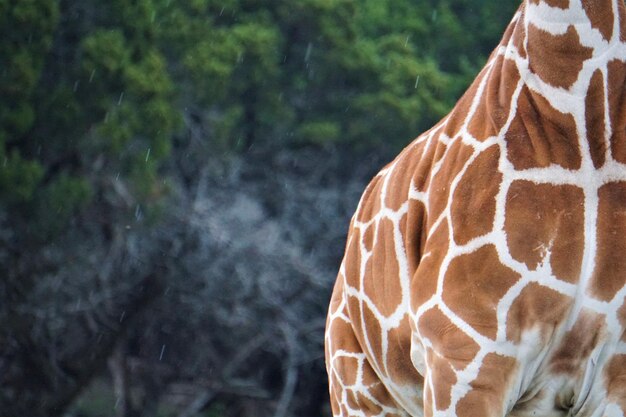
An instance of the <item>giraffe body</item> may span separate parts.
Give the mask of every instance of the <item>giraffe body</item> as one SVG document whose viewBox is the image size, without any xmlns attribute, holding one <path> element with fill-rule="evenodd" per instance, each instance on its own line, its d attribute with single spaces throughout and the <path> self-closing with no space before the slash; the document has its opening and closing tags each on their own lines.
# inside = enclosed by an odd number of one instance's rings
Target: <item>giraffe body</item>
<svg viewBox="0 0 626 417">
<path fill-rule="evenodd" d="M 333 413 L 338 416 L 626 416 L 626 100 L 626 11 L 622 0 L 558 1 L 524 1 L 483 71 L 447 117 L 415 140 L 370 182 L 351 222 L 346 251 L 331 301 L 326 332 L 326 351 Z"/>
</svg>

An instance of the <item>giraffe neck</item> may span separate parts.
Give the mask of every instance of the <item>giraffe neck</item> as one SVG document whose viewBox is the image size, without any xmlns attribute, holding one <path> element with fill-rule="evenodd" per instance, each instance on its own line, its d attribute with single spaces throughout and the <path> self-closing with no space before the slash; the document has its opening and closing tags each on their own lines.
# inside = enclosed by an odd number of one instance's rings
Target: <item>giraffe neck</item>
<svg viewBox="0 0 626 417">
<path fill-rule="evenodd" d="M 520 94 L 526 97 L 526 107 L 521 109 L 531 137 L 547 137 L 551 140 L 565 140 L 589 144 L 594 162 L 601 162 L 610 146 L 608 142 L 623 141 L 622 127 L 626 126 L 626 102 L 622 88 L 607 88 L 626 84 L 626 65 L 618 59 L 624 54 L 623 48 L 618 47 L 619 41 L 626 39 L 626 10 L 622 0 L 524 0 L 516 16 L 507 30 L 498 50 L 509 58 L 516 65 L 503 65 L 498 75 L 498 85 L 514 84 L 520 77 L 526 85 Z M 510 98 L 504 96 L 505 103 Z"/>
</svg>

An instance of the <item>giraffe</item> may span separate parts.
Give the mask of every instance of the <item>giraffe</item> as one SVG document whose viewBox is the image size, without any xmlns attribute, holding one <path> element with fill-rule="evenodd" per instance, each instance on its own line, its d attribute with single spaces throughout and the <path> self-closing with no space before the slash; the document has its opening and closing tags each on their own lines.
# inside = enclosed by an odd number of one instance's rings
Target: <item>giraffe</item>
<svg viewBox="0 0 626 417">
<path fill-rule="evenodd" d="M 325 346 L 332 409 L 335 416 L 455 416 L 459 417 L 528 416 L 626 416 L 626 9 L 622 0 L 524 0 L 482 71 L 448 116 L 416 139 L 369 182 L 350 224 L 346 248 L 330 303 L 326 327 Z"/>
</svg>

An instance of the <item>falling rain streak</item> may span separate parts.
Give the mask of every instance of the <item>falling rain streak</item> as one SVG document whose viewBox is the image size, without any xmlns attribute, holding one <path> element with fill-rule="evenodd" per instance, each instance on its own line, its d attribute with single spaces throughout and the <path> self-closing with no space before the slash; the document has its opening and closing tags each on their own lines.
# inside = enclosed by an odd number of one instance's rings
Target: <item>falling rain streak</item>
<svg viewBox="0 0 626 417">
<path fill-rule="evenodd" d="M 163 344 L 161 350 L 159 358 L 159 360 L 160 362 L 163 358 L 166 346 L 167 345 Z"/>
</svg>

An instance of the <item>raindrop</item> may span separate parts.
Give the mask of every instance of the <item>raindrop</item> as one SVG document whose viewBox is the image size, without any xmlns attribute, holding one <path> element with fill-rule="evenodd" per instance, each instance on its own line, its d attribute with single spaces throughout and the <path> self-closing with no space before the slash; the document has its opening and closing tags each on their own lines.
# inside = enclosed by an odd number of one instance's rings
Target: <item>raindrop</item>
<svg viewBox="0 0 626 417">
<path fill-rule="evenodd" d="M 164 355 L 166 345 L 164 344 L 163 343 L 159 358 L 159 361 L 161 361 Z"/>
<path fill-rule="evenodd" d="M 436 9 L 434 10 L 433 10 L 431 18 L 433 22 L 437 20 L 438 15 L 438 11 Z"/>
<path fill-rule="evenodd" d="M 219 16 L 222 16 L 225 8 L 225 6 L 223 6 L 220 11 Z"/>
<path fill-rule="evenodd" d="M 156 15 L 156 11 L 153 11 L 151 17 L 151 23 L 154 23 Z"/>
<path fill-rule="evenodd" d="M 123 101 L 124 93 L 125 92 L 121 92 L 120 96 L 117 103 L 118 106 L 121 105 L 122 101 Z"/>
<path fill-rule="evenodd" d="M 142 214 L 141 209 L 139 204 L 136 205 L 135 213 L 135 217 L 138 222 L 141 218 Z"/>
<path fill-rule="evenodd" d="M 89 78 L 89 82 L 90 84 L 93 80 L 95 74 L 95 70 L 96 69 L 92 70 Z"/>
<path fill-rule="evenodd" d="M 304 60 L 307 64 L 310 58 L 310 54 L 311 56 L 313 46 L 311 42 L 309 42 L 307 46 L 307 48 L 305 54 Z"/>
<path fill-rule="evenodd" d="M 148 161 L 150 156 L 151 148 L 148 148 L 145 159 L 146 164 Z"/>
<path fill-rule="evenodd" d="M 419 83 L 420 77 L 419 74 L 416 78 L 416 79 L 415 83 L 414 88 L 418 88 L 417 87 Z"/>
<path fill-rule="evenodd" d="M 78 88 L 80 81 L 78 80 L 76 81 L 75 82 L 73 88 L 73 92 L 76 92 Z"/>
<path fill-rule="evenodd" d="M 409 40 L 411 36 L 412 35 L 408 35 L 406 38 L 404 46 L 406 47 L 408 44 Z"/>
<path fill-rule="evenodd" d="M 124 320 L 126 312 L 124 311 L 123 311 L 120 318 L 119 322 L 122 323 L 123 319 Z"/>
</svg>

